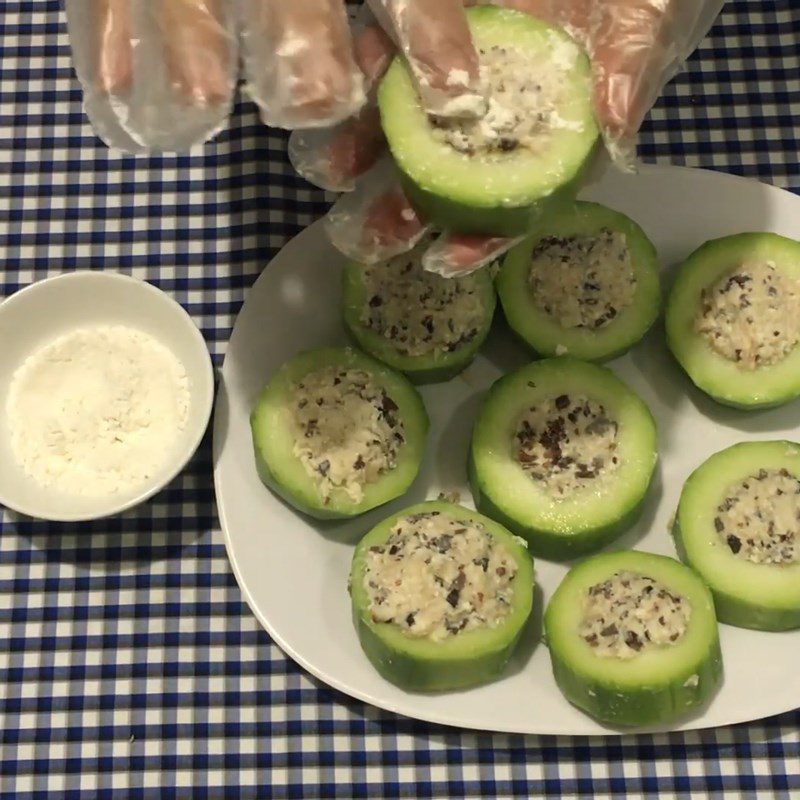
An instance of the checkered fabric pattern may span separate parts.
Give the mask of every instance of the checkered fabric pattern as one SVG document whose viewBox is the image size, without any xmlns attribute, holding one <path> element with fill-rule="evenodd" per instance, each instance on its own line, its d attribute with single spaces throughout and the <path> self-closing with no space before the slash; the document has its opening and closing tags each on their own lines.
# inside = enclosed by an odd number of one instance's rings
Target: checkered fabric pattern
<svg viewBox="0 0 800 800">
<path fill-rule="evenodd" d="M 409 721 L 348 699 L 305 675 L 272 644 L 243 602 L 226 558 L 213 498 L 209 439 L 183 475 L 150 504 L 110 521 L 81 526 L 45 524 L 3 513 L 0 527 L 0 793 L 3 798 L 342 797 L 637 796 L 645 792 L 667 797 L 797 797 L 800 792 L 800 713 L 794 712 L 749 725 L 689 734 L 590 739 L 473 734 Z M 285 134 L 263 128 L 250 104 L 239 104 L 227 131 L 189 156 L 137 159 L 110 154 L 87 125 L 71 66 L 63 15 L 58 0 L 3 0 L 0 9 L 0 289 L 5 296 L 36 280 L 68 269 L 112 267 L 146 278 L 172 294 L 195 317 L 219 366 L 244 293 L 276 250 L 326 209 L 326 197 L 293 175 L 285 156 Z M 748 175 L 800 191 L 800 7 L 797 0 L 731 0 L 711 33 L 654 110 L 642 134 L 644 159 L 698 165 Z"/>
</svg>

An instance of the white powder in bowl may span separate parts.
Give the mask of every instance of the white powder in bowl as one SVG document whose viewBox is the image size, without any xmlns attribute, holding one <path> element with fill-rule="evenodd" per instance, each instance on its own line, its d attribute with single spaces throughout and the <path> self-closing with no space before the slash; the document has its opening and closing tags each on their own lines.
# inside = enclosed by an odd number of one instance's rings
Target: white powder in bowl
<svg viewBox="0 0 800 800">
<path fill-rule="evenodd" d="M 13 453 L 22 469 L 41 485 L 74 495 L 103 496 L 138 489 L 163 468 L 187 420 L 190 402 L 189 382 L 184 367 L 171 351 L 148 334 L 122 326 L 101 326 L 76 330 L 60 337 L 31 355 L 16 371 L 9 390 L 7 412 Z"/>
</svg>

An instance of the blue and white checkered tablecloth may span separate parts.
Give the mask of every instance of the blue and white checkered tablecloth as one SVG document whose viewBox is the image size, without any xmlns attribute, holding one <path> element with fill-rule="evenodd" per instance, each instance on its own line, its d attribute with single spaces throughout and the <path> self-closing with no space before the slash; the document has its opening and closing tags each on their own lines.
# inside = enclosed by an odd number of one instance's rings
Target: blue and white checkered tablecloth
<svg viewBox="0 0 800 800">
<path fill-rule="evenodd" d="M 213 499 L 209 437 L 185 473 L 154 501 L 117 519 L 81 526 L 45 524 L 3 513 L 0 534 L 0 796 L 69 798 L 478 796 L 633 797 L 657 791 L 662 797 L 800 797 L 800 713 L 794 712 L 749 725 L 687 734 L 592 739 L 473 734 L 419 723 L 366 707 L 309 678 L 272 644 L 242 600 L 226 557 Z M 196 318 L 219 367 L 244 293 L 273 254 L 293 235 L 325 211 L 326 197 L 294 176 L 285 156 L 285 134 L 263 128 L 250 104 L 239 104 L 228 130 L 189 156 L 137 159 L 111 154 L 93 135 L 84 117 L 58 0 L 1 0 L 0 13 L 0 283 L 4 297 L 33 281 L 68 269 L 109 267 L 133 273 L 169 291 Z M 797 0 L 731 0 L 711 33 L 652 114 L 641 139 L 643 158 L 712 168 L 753 176 L 800 192 L 800 5 Z"/>
</svg>

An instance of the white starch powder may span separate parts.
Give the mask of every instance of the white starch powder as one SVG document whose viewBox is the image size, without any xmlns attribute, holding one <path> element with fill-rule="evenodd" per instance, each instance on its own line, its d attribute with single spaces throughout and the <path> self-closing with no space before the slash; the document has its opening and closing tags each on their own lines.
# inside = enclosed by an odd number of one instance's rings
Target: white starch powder
<svg viewBox="0 0 800 800">
<path fill-rule="evenodd" d="M 100 496 L 136 490 L 164 466 L 187 419 L 190 401 L 189 382 L 183 366 L 170 350 L 144 332 L 121 326 L 105 326 L 79 329 L 62 336 L 31 355 L 16 371 L 9 390 L 7 410 L 13 452 L 23 470 L 41 485 L 75 495 Z"/>
</svg>

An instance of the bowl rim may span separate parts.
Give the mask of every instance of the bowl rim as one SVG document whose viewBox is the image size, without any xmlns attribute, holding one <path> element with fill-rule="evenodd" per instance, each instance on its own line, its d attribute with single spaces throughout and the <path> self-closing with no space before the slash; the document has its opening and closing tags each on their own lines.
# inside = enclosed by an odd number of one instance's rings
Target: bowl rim
<svg viewBox="0 0 800 800">
<path fill-rule="evenodd" d="M 171 295 L 148 280 L 114 270 L 96 269 L 80 269 L 57 274 L 33 281 L 9 295 L 0 302 L 0 315 L 10 307 L 26 301 L 33 293 L 47 285 L 87 278 L 133 285 L 168 303 L 176 319 L 181 318 L 183 326 L 191 330 L 191 335 L 198 347 L 204 354 L 202 376 L 205 381 L 205 389 L 197 385 L 199 381 L 194 382 L 196 394 L 194 398 L 199 404 L 201 410 L 197 427 L 171 469 L 159 481 L 121 502 L 114 503 L 96 513 L 76 512 L 57 512 L 45 513 L 9 498 L 0 484 L 0 506 L 19 515 L 42 521 L 63 523 L 86 522 L 114 517 L 144 503 L 167 487 L 186 467 L 197 451 L 208 428 L 213 408 L 216 389 L 213 361 L 208 345 L 200 329 L 186 309 Z M 0 413 L 5 413 L 5 409 L 0 409 Z"/>
</svg>

